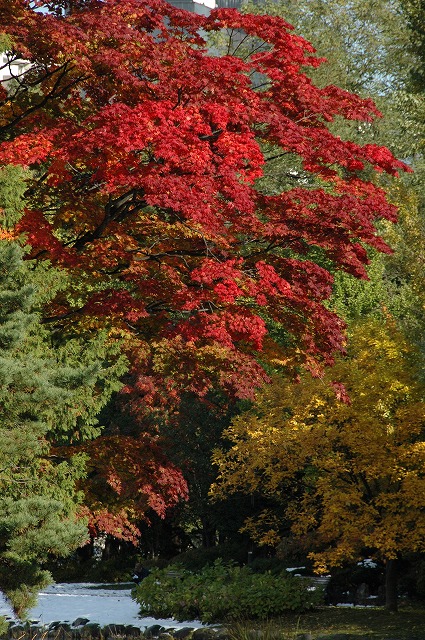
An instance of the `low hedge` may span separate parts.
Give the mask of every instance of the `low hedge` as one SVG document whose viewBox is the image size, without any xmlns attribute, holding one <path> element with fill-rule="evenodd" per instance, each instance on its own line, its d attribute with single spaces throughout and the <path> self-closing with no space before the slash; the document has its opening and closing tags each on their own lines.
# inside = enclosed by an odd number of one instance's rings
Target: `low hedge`
<svg viewBox="0 0 425 640">
<path fill-rule="evenodd" d="M 201 620 L 203 624 L 228 620 L 253 619 L 264 620 L 290 612 L 304 612 L 323 603 L 323 595 L 321 589 L 312 587 L 310 580 L 290 576 L 285 572 L 278 575 L 253 573 L 248 567 L 239 567 L 218 561 L 196 573 L 190 572 L 178 566 L 171 566 L 164 570 L 153 571 L 135 590 L 135 597 L 141 607 L 140 615 L 161 618 L 173 617 L 179 621 L 190 620 Z"/>
</svg>

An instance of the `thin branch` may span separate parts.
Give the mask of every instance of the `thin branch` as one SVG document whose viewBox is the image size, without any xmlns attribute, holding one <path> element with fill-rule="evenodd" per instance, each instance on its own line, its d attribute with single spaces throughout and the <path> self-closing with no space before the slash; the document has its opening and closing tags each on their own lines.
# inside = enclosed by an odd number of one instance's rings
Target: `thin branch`
<svg viewBox="0 0 425 640">
<path fill-rule="evenodd" d="M 265 158 L 265 161 L 268 162 L 282 157 L 291 153 L 288 151 L 284 152 L 283 152 L 274 156 L 269 157 Z"/>
<path fill-rule="evenodd" d="M 41 101 L 29 108 L 24 112 L 2 127 L 0 128 L 5 131 L 16 126 L 17 123 L 24 119 L 30 114 L 44 107 L 49 101 L 60 97 L 71 88 L 83 80 L 85 76 L 79 76 L 65 86 L 59 91 L 57 90 L 61 81 L 67 74 L 67 70 L 64 69 L 56 81 L 52 89 Z M 67 64 L 69 63 L 65 63 L 64 68 Z"/>
<path fill-rule="evenodd" d="M 180 105 L 182 100 L 183 91 L 182 87 L 179 87 L 177 91 L 177 100 L 176 104 L 172 107 L 172 111 L 173 110 L 177 109 Z"/>
<path fill-rule="evenodd" d="M 134 189 L 114 200 L 110 196 L 109 201 L 105 207 L 105 213 L 103 218 L 96 228 L 86 232 L 71 243 L 77 251 L 81 250 L 85 245 L 101 237 L 106 228 L 111 221 L 122 221 L 128 216 L 137 212 L 147 206 L 147 202 L 143 197 L 143 193 L 141 189 Z M 139 200 L 138 195 L 142 195 Z"/>
<path fill-rule="evenodd" d="M 261 88 L 266 86 L 271 87 L 273 86 L 273 83 L 270 81 L 268 81 L 254 87 L 252 88 L 255 90 L 261 89 Z"/>
<path fill-rule="evenodd" d="M 243 58 L 241 58 L 245 61 L 257 51 L 261 50 L 261 48 L 265 46 L 265 43 L 262 43 L 253 49 Z M 269 50 L 265 49 L 265 53 L 266 52 Z"/>
<path fill-rule="evenodd" d="M 219 129 L 214 131 L 210 134 L 208 135 L 202 135 L 198 136 L 200 140 L 216 140 L 220 136 L 223 131 L 223 129 Z"/>
<path fill-rule="evenodd" d="M 230 51 L 233 35 L 234 31 L 233 27 L 230 31 L 229 36 L 229 38 L 227 50 L 227 55 L 230 55 Z"/>
<path fill-rule="evenodd" d="M 250 38 L 249 34 L 245 34 L 245 35 L 233 51 L 232 54 L 234 56 L 239 48 L 245 41 L 249 36 Z M 233 33 L 232 36 L 233 38 Z"/>
</svg>

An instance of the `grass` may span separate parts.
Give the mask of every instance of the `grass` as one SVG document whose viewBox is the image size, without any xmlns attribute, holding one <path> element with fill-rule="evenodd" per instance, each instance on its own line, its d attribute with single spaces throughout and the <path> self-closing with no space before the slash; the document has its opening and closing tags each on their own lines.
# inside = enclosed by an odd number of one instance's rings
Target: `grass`
<svg viewBox="0 0 425 640">
<path fill-rule="evenodd" d="M 232 640 L 294 640 L 303 634 L 309 634 L 313 640 L 425 640 L 425 609 L 415 608 L 401 608 L 399 612 L 395 614 L 382 609 L 374 608 L 348 608 L 324 607 L 318 610 L 299 615 L 293 614 L 263 624 L 247 623 L 237 624 L 229 628 Z"/>
</svg>

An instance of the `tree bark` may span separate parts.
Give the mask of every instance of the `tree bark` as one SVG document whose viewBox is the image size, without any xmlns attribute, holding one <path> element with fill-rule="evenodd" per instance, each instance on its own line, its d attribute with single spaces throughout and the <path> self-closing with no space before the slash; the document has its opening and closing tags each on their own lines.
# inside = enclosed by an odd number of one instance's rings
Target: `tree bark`
<svg viewBox="0 0 425 640">
<path fill-rule="evenodd" d="M 385 580 L 385 606 L 388 611 L 397 612 L 398 610 L 398 596 L 397 592 L 398 580 L 398 574 L 397 559 L 392 559 L 386 561 Z"/>
<path fill-rule="evenodd" d="M 202 528 L 202 545 L 204 548 L 208 548 L 216 546 L 216 527 L 210 522 L 208 518 L 201 518 Z"/>
</svg>

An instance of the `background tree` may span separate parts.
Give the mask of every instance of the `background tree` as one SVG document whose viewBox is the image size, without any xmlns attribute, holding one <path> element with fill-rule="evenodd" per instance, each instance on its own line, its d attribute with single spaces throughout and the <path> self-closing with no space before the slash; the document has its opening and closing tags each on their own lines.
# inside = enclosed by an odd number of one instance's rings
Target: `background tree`
<svg viewBox="0 0 425 640">
<path fill-rule="evenodd" d="M 404 18 L 409 26 L 411 33 L 409 44 L 409 50 L 415 62 L 412 66 L 410 79 L 412 90 L 418 93 L 423 93 L 425 77 L 424 65 L 425 57 L 425 35 L 424 30 L 425 6 L 423 0 L 401 0 L 401 6 Z"/>
<path fill-rule="evenodd" d="M 372 555 L 383 560 L 387 567 L 387 608 L 396 609 L 393 561 L 410 551 L 423 551 L 425 545 L 424 530 L 424 418 L 423 385 L 418 382 L 414 351 L 391 320 L 381 320 L 360 321 L 352 330 L 348 358 L 340 361 L 322 380 L 305 377 L 299 385 L 291 385 L 278 378 L 260 394 L 252 410 L 238 416 L 224 435 L 233 443 L 228 453 L 217 452 L 216 461 L 220 470 L 219 491 L 253 490 L 281 497 L 295 536 L 307 536 L 316 548 L 310 551 L 318 572 Z M 279 518 L 270 513 L 256 521 L 248 521 L 247 528 L 263 542 L 268 544 L 280 541 Z M 297 479 L 297 499 L 287 493 Z M 345 396 L 345 389 L 333 380 L 343 381 L 350 399 Z"/>
<path fill-rule="evenodd" d="M 362 0 L 304 0 L 300 3 L 293 0 L 282 2 L 278 0 L 267 0 L 260 2 L 243 2 L 244 11 L 282 16 L 295 27 L 297 32 L 311 42 L 317 50 L 318 55 L 326 58 L 326 63 L 313 72 L 315 80 L 323 86 L 332 83 L 359 94 L 377 97 L 391 94 L 406 87 L 406 79 L 415 63 L 410 47 L 411 41 L 411 32 L 402 11 L 402 0 L 373 0 L 369 4 Z"/>
<path fill-rule="evenodd" d="M 212 452 L 219 441 L 224 428 L 228 426 L 232 417 L 238 410 L 237 404 L 230 401 L 223 393 L 215 392 L 202 399 L 192 394 L 183 394 L 177 415 L 163 426 L 162 432 L 168 444 L 167 454 L 181 470 L 187 481 L 190 499 L 175 514 L 176 522 L 180 524 L 189 539 L 189 545 L 194 547 L 201 546 L 207 548 L 220 544 L 233 544 L 241 546 L 241 555 L 246 561 L 249 542 L 246 536 L 241 536 L 239 530 L 247 513 L 252 513 L 251 500 L 241 497 L 226 502 L 212 504 L 209 498 L 210 487 L 216 476 L 216 470 L 211 461 Z"/>
</svg>

